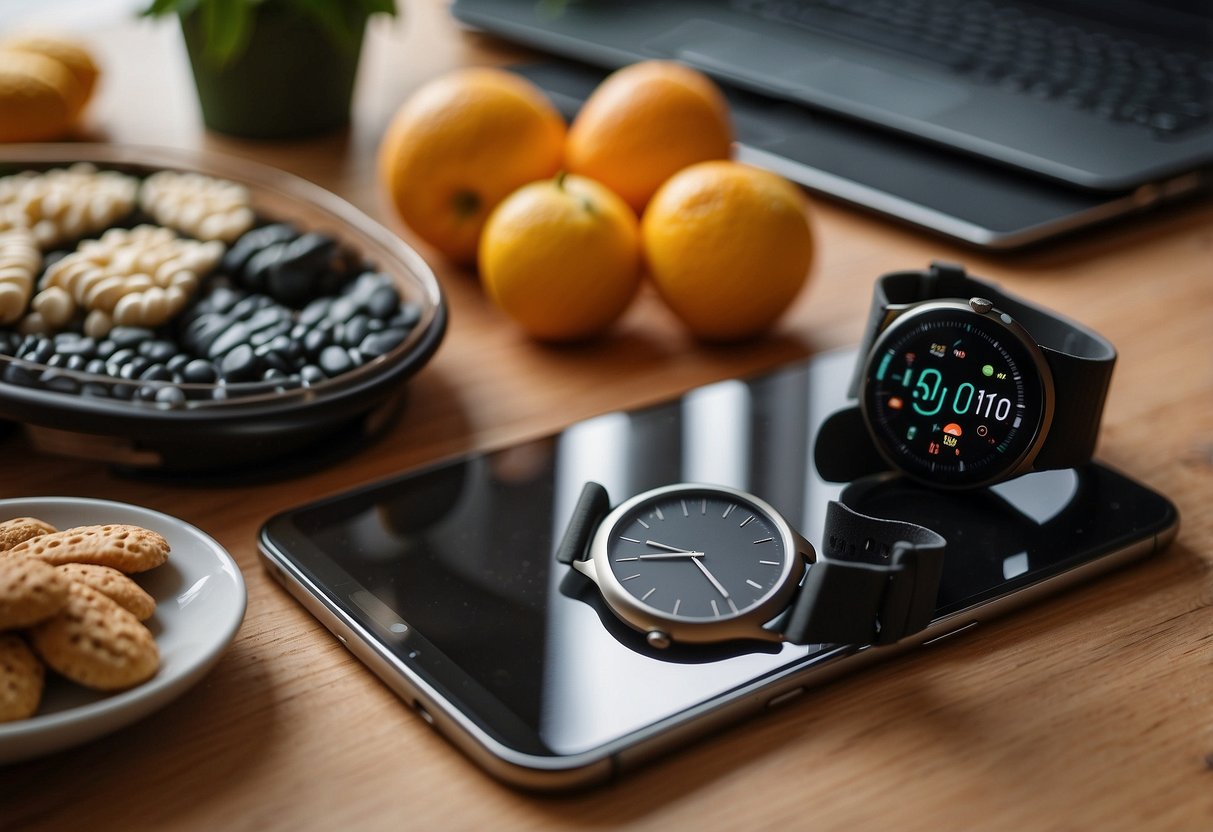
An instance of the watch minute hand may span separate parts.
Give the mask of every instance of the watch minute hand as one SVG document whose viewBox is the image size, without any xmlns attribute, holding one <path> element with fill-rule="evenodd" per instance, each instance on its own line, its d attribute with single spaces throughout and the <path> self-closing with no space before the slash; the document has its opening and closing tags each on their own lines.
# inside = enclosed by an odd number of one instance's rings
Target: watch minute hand
<svg viewBox="0 0 1213 832">
<path fill-rule="evenodd" d="M 716 578 L 698 558 L 694 558 L 692 561 L 703 573 L 724 598 L 728 599 L 730 597 L 728 592 Z"/>
</svg>

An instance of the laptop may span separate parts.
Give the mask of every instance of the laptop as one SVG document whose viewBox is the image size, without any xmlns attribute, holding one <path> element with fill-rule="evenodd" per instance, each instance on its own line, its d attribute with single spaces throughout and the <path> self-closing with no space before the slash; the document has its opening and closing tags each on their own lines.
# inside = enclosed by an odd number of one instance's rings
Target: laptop
<svg viewBox="0 0 1213 832">
<path fill-rule="evenodd" d="M 580 89 L 611 68 L 646 58 L 678 59 L 715 77 L 734 103 L 740 158 L 776 170 L 812 189 L 981 247 L 1014 248 L 1208 188 L 1213 161 L 1213 5 L 1200 0 L 1055 0 L 1033 4 L 993 0 L 531 0 L 454 0 L 452 13 L 469 25 L 577 62 L 537 70 L 540 85 L 571 101 Z"/>
</svg>

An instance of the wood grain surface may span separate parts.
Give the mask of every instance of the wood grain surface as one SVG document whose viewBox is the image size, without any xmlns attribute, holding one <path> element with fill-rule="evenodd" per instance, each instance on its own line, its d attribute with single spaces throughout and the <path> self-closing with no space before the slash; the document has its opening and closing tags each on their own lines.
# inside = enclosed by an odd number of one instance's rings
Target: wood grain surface
<svg viewBox="0 0 1213 832">
<path fill-rule="evenodd" d="M 96 140 L 210 149 L 275 165 L 332 189 L 415 244 L 439 274 L 453 314 L 448 337 L 435 358 L 411 383 L 406 408 L 375 446 L 318 469 L 246 480 L 123 477 L 98 464 L 37 454 L 17 428 L 0 438 L 0 496 L 67 495 L 117 499 L 173 514 L 213 535 L 239 561 L 249 588 L 248 614 L 232 648 L 201 683 L 161 711 L 109 737 L 34 761 L 0 767 L 0 829 L 106 830 L 401 829 L 1211 829 L 1213 820 L 1213 208 L 1207 202 L 1145 216 L 1019 255 L 991 257 L 816 198 L 811 210 L 819 247 L 810 284 L 770 338 L 741 346 L 709 349 L 689 339 L 652 295 L 645 294 L 610 338 L 580 347 L 550 348 L 531 343 L 489 305 L 472 274 L 447 266 L 392 217 L 374 178 L 376 144 L 396 106 L 421 82 L 455 66 L 516 61 L 523 53 L 456 26 L 440 2 L 411 2 L 398 21 L 375 21 L 366 49 L 353 126 L 338 137 L 260 144 L 204 132 L 176 26 L 131 20 L 87 34 L 106 70 L 87 127 Z M 702 383 L 755 372 L 858 340 L 873 278 L 888 270 L 923 267 L 934 258 L 950 259 L 1105 333 L 1120 351 L 1098 451 L 1098 457 L 1171 497 L 1183 516 L 1178 539 L 1165 554 L 1049 601 L 809 693 L 795 704 L 696 744 L 606 788 L 558 798 L 520 794 L 488 778 L 411 712 L 260 570 L 256 554 L 256 530 L 274 512 L 467 449 L 495 447 L 553 431 L 583 417 L 666 398 Z"/>
</svg>

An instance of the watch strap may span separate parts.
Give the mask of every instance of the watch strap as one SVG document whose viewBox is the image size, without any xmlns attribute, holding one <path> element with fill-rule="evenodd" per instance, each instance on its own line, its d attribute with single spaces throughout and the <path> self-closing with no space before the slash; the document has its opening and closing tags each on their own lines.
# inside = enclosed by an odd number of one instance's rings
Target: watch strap
<svg viewBox="0 0 1213 832">
<path fill-rule="evenodd" d="M 851 482 L 867 475 L 889 470 L 890 466 L 877 449 L 871 438 L 860 408 L 854 405 L 832 413 L 819 427 L 814 445 L 814 464 L 818 474 L 827 482 L 842 483 Z"/>
<path fill-rule="evenodd" d="M 837 501 L 828 504 L 821 551 L 816 562 L 811 565 L 783 628 L 784 639 L 797 644 L 891 644 L 925 628 L 933 618 L 941 576 L 946 542 L 941 535 L 914 523 L 876 518 L 861 514 Z"/>
<path fill-rule="evenodd" d="M 587 481 L 584 485 L 556 552 L 556 561 L 567 565 L 579 560 L 587 559 L 590 542 L 598 525 L 610 510 L 609 494 L 602 485 L 593 481 Z"/>
</svg>

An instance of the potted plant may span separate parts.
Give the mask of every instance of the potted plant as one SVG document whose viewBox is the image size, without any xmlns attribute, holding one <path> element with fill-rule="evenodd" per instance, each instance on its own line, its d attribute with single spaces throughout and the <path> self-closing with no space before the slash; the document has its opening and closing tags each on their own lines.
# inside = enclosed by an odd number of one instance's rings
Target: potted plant
<svg viewBox="0 0 1213 832">
<path fill-rule="evenodd" d="M 285 138 L 307 136 L 332 130 L 348 123 L 351 98 L 367 20 L 375 13 L 396 14 L 396 0 L 153 0 L 142 14 L 153 17 L 176 15 L 180 21 L 199 96 L 204 123 L 213 130 L 237 136 L 260 138 Z"/>
</svg>

